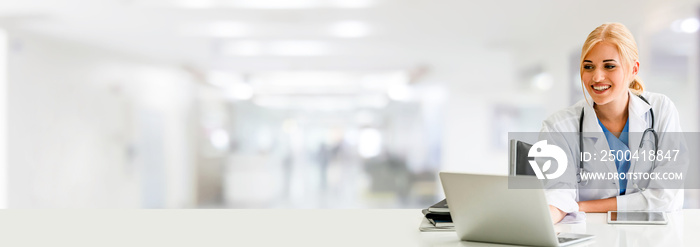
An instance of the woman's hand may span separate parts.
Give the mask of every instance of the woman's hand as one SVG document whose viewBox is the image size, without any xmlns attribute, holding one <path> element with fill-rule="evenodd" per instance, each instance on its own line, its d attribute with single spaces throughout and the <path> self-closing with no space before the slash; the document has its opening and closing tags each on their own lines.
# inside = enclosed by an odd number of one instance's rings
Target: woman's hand
<svg viewBox="0 0 700 247">
<path fill-rule="evenodd" d="M 564 218 L 567 213 L 564 212 L 555 206 L 549 205 L 550 215 L 551 215 L 552 223 L 555 224 L 559 222 Z"/>
</svg>

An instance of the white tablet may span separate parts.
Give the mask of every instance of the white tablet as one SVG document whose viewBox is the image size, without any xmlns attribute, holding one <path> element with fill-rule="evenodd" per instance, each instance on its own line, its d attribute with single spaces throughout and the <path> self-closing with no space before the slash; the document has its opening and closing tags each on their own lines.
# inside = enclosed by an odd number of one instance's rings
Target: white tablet
<svg viewBox="0 0 700 247">
<path fill-rule="evenodd" d="M 668 222 L 665 212 L 661 211 L 608 211 L 608 217 L 607 222 L 610 224 L 667 224 Z"/>
</svg>

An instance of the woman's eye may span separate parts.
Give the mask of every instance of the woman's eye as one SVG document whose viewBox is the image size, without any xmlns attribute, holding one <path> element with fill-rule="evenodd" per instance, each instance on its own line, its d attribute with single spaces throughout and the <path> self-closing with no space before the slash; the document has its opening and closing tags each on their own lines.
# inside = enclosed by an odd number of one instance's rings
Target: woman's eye
<svg viewBox="0 0 700 247">
<path fill-rule="evenodd" d="M 583 69 L 589 70 L 593 68 L 593 66 L 589 65 L 585 65 L 584 64 Z"/>
<path fill-rule="evenodd" d="M 613 69 L 617 66 L 613 65 L 606 65 L 605 68 L 609 69 Z"/>
</svg>

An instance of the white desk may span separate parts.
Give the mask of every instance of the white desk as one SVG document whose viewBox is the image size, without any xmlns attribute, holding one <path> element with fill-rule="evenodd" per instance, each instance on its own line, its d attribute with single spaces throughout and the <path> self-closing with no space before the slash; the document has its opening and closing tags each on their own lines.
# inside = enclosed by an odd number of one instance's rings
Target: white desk
<svg viewBox="0 0 700 247">
<path fill-rule="evenodd" d="M 419 232 L 418 227 L 423 216 L 418 209 L 402 210 L 0 210 L 0 246 L 221 246 L 493 246 L 485 243 L 460 242 L 454 232 Z M 556 230 L 563 231 L 594 234 L 596 239 L 592 246 L 700 246 L 700 210 L 685 210 L 670 215 L 669 225 L 607 225 L 604 214 L 588 214 L 587 223 L 575 225 L 557 225 Z"/>
<path fill-rule="evenodd" d="M 668 214 L 670 222 L 666 225 L 617 225 L 607 224 L 607 215 L 603 213 L 594 213 L 586 215 L 586 223 L 576 224 L 559 224 L 555 225 L 555 231 L 589 234 L 596 235 L 595 239 L 575 246 L 700 246 L 700 209 L 688 209 Z M 512 246 L 469 242 L 460 242 L 454 232 L 447 233 L 443 232 L 437 234 L 431 233 L 423 233 L 423 246 Z"/>
</svg>

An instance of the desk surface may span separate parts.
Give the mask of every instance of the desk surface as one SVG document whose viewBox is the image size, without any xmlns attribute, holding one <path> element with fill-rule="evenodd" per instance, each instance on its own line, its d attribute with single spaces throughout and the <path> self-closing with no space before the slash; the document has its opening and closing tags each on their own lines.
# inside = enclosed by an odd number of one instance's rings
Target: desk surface
<svg viewBox="0 0 700 247">
<path fill-rule="evenodd" d="M 418 227 L 423 216 L 418 209 L 400 209 L 396 210 L 0 210 L 0 246 L 493 246 L 485 243 L 460 242 L 454 232 L 419 232 Z M 669 225 L 610 225 L 605 222 L 605 214 L 587 214 L 586 224 L 558 225 L 554 227 L 559 231 L 594 234 L 597 239 L 589 245 L 598 246 L 697 246 L 700 241 L 700 210 L 694 209 L 669 214 Z"/>
</svg>

